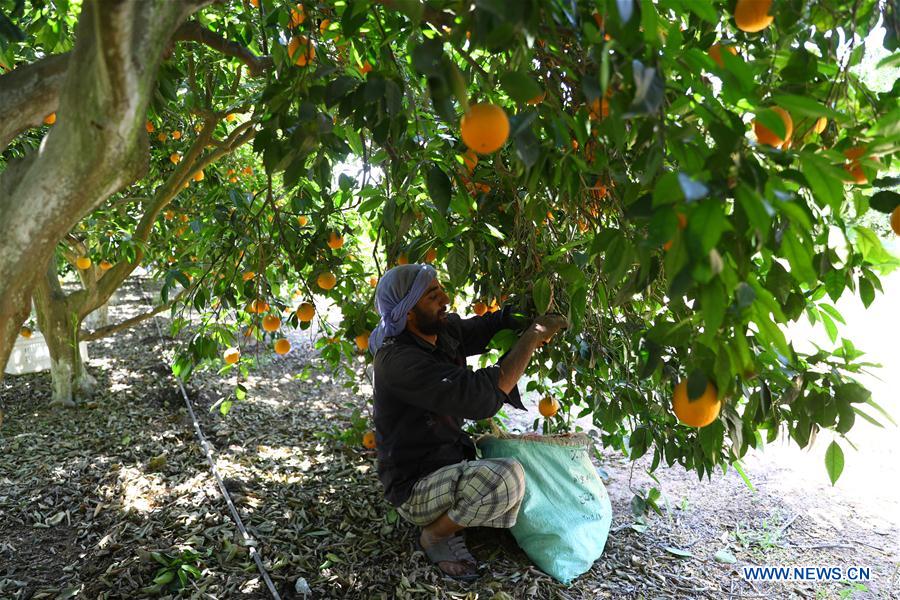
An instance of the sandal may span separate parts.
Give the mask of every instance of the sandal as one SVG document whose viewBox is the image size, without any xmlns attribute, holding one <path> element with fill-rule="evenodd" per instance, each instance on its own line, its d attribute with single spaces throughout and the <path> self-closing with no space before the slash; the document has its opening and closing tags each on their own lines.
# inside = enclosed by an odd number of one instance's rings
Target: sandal
<svg viewBox="0 0 900 600">
<path fill-rule="evenodd" d="M 477 565 L 476 559 L 471 555 L 466 547 L 462 536 L 455 535 L 435 544 L 426 549 L 422 545 L 419 539 L 416 540 L 417 548 L 425 553 L 425 554 L 433 564 L 437 565 L 439 569 L 445 576 L 461 582 L 472 582 L 478 579 L 480 575 L 476 573 L 472 573 L 456 575 L 451 574 L 441 569 L 439 563 L 444 561 L 451 562 L 470 562 L 474 569 Z"/>
</svg>

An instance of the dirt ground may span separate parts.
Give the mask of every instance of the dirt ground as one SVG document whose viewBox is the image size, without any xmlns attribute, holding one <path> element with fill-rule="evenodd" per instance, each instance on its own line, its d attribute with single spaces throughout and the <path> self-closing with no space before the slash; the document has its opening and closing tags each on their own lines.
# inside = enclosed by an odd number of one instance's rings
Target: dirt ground
<svg viewBox="0 0 900 600">
<path fill-rule="evenodd" d="M 506 531 L 474 528 L 466 533 L 470 548 L 481 563 L 482 577 L 470 586 L 444 579 L 413 546 L 416 529 L 401 521 L 383 500 L 372 453 L 339 438 L 353 427 L 353 410 L 366 414 L 367 395 L 352 393 L 345 380 L 323 370 L 306 334 L 295 334 L 295 350 L 283 358 L 259 350 L 259 365 L 244 382 L 250 394 L 225 417 L 209 410 L 233 388 L 235 377 L 203 371 L 186 388 L 231 496 L 282 598 L 832 598 L 900 598 L 900 516 L 889 478 L 866 482 L 870 491 L 828 485 L 821 462 L 813 468 L 776 445 L 744 463 L 756 490 L 751 492 L 734 470 L 702 483 L 681 468 L 659 468 L 656 483 L 645 473 L 646 460 L 633 464 L 609 452 L 599 464 L 605 470 L 615 518 L 604 554 L 589 571 L 566 588 L 535 568 Z M 0 408 L 7 414 L 0 428 L 0 598 L 140 598 L 160 595 L 151 589 L 154 578 L 184 564 L 195 567 L 182 591 L 161 593 L 161 597 L 236 598 L 271 597 L 216 485 L 167 362 L 177 340 L 159 335 L 152 322 L 90 346 L 90 367 L 106 392 L 76 411 L 49 411 L 49 375 L 6 376 L 0 384 Z M 869 566 L 871 577 L 868 582 L 803 583 L 748 582 L 741 575 L 742 566 Z M 652 485 L 663 490 L 663 515 L 650 514 L 645 529 L 636 524 L 630 506 L 634 491 Z M 150 301 L 133 281 L 116 299 L 109 313 L 113 321 L 130 316 Z M 533 421 L 530 413 L 509 424 L 513 427 Z M 722 550 L 733 556 L 735 563 L 722 562 Z"/>
</svg>

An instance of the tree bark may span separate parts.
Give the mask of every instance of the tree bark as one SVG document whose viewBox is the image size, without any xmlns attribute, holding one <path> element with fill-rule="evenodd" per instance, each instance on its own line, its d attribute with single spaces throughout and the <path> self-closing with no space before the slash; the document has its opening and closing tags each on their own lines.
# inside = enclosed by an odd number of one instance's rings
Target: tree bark
<svg viewBox="0 0 900 600">
<path fill-rule="evenodd" d="M 70 309 L 66 296 L 59 283 L 55 260 L 52 258 L 43 276 L 39 277 L 34 289 L 33 295 L 38 324 L 48 347 L 51 361 L 51 373 L 52 389 L 51 406 L 64 407 L 74 407 L 80 401 L 88 399 L 93 393 L 96 381 L 89 373 L 81 358 L 78 335 L 82 319 L 77 312 Z"/>
<path fill-rule="evenodd" d="M 34 154 L 10 164 L 0 178 L 0 307 L 0 364 L 5 365 L 28 307 L 35 282 L 34 265 L 48 265 L 57 243 L 84 215 L 146 172 L 149 153 L 145 124 L 147 108 L 162 58 L 173 33 L 189 14 L 212 0 L 147 0 L 139 1 L 85 0 L 76 30 L 76 42 L 68 60 L 57 108 L 58 119 Z"/>
</svg>

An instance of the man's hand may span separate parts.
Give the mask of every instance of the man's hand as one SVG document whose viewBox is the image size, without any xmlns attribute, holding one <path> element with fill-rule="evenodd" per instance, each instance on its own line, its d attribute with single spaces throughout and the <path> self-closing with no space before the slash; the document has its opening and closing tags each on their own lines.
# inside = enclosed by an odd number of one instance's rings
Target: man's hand
<svg viewBox="0 0 900 600">
<path fill-rule="evenodd" d="M 542 346 L 549 342 L 556 333 L 561 329 L 566 329 L 568 326 L 568 321 L 564 316 L 553 313 L 548 313 L 537 318 L 528 329 L 534 336 L 539 346 Z"/>
</svg>

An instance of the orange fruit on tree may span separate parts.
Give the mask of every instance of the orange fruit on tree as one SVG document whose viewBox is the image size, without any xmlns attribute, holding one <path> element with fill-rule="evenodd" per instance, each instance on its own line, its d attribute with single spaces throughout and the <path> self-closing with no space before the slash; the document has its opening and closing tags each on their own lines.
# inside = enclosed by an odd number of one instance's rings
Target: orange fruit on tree
<svg viewBox="0 0 900 600">
<path fill-rule="evenodd" d="M 231 183 L 237 183 L 238 179 L 234 176 L 232 176 L 227 180 Z"/>
<path fill-rule="evenodd" d="M 277 354 L 282 355 L 287 354 L 291 349 L 291 344 L 289 340 L 285 338 L 281 338 L 274 343 L 274 350 Z"/>
<path fill-rule="evenodd" d="M 184 214 L 182 214 L 179 216 L 179 220 L 183 223 L 187 223 L 189 222 L 189 218 L 188 215 Z"/>
<path fill-rule="evenodd" d="M 78 269 L 85 270 L 91 267 L 92 263 L 91 259 L 85 256 L 81 256 L 76 259 L 76 265 Z"/>
<path fill-rule="evenodd" d="M 900 204 L 892 211 L 890 221 L 892 229 L 896 235 L 900 236 Z"/>
<path fill-rule="evenodd" d="M 20 330 L 19 335 L 24 338 L 26 339 L 30 339 L 31 338 L 33 333 L 31 329 L 28 327 L 22 327 Z"/>
<path fill-rule="evenodd" d="M 869 181 L 863 169 L 859 159 L 865 155 L 867 151 L 867 146 L 863 145 L 849 148 L 843 151 L 844 156 L 848 159 L 849 163 L 844 165 L 844 169 L 850 174 L 854 182 L 858 184 L 864 184 Z"/>
<path fill-rule="evenodd" d="M 344 244 L 344 240 L 342 236 L 338 235 L 334 232 L 330 232 L 329 237 L 327 244 L 330 248 L 335 250 L 341 248 Z"/>
<path fill-rule="evenodd" d="M 235 121 L 236 117 L 236 115 L 232 113 L 228 113 L 225 118 L 227 122 L 231 122 Z"/>
<path fill-rule="evenodd" d="M 179 140 L 182 136 L 182 135 L 181 131 L 177 130 L 176 130 L 172 132 L 172 138 L 176 140 Z"/>
<path fill-rule="evenodd" d="M 296 7 L 291 9 L 291 16 L 290 27 L 295 28 L 302 24 L 306 19 L 305 11 L 301 4 L 297 4 Z"/>
<path fill-rule="evenodd" d="M 260 7 L 259 6 L 259 0 L 250 0 L 251 5 L 256 8 Z"/>
<path fill-rule="evenodd" d="M 589 118 L 593 120 L 597 120 L 608 117 L 610 111 L 608 99 L 604 98 L 597 98 L 591 102 Z"/>
<path fill-rule="evenodd" d="M 753 33 L 761 31 L 769 26 L 772 22 L 774 17 L 768 14 L 773 0 L 737 0 L 734 13 L 735 22 L 738 28 L 746 32 Z"/>
<path fill-rule="evenodd" d="M 317 283 L 320 288 L 325 290 L 329 290 L 333 288 L 336 284 L 337 280 L 335 274 L 329 271 L 325 271 L 317 277 Z"/>
<path fill-rule="evenodd" d="M 291 39 L 288 46 L 288 56 L 293 60 L 295 65 L 300 66 L 306 66 L 315 58 L 316 52 L 315 48 L 306 36 L 296 36 Z"/>
<path fill-rule="evenodd" d="M 145 128 L 148 133 L 151 133 L 156 130 L 154 125 L 151 121 L 147 121 L 145 125 Z"/>
<path fill-rule="evenodd" d="M 374 276 L 369 279 L 369 281 L 370 287 L 375 288 L 377 285 L 378 279 Z"/>
<path fill-rule="evenodd" d="M 780 146 L 790 139 L 793 132 L 793 123 L 790 114 L 781 107 L 775 106 L 771 109 L 778 114 L 784 123 L 786 132 L 784 138 L 780 138 L 759 121 L 754 119 L 753 124 L 758 143 L 773 146 Z"/>
<path fill-rule="evenodd" d="M 331 22 L 329 19 L 323 19 L 320 24 L 319 27 L 320 33 L 325 36 L 326 31 L 328 28 Z"/>
<path fill-rule="evenodd" d="M 687 224 L 687 218 L 685 214 L 678 212 L 680 213 L 677 213 L 678 224 L 678 228 L 682 230 L 686 228 Z"/>
<path fill-rule="evenodd" d="M 243 175 L 248 175 L 248 176 L 253 174 L 253 168 L 249 166 L 245 166 L 242 170 Z"/>
<path fill-rule="evenodd" d="M 531 105 L 537 105 L 542 103 L 545 100 L 547 93 L 545 89 L 543 92 L 532 98 L 526 101 L 526 104 Z"/>
<path fill-rule="evenodd" d="M 728 45 L 712 44 L 708 50 L 708 54 L 720 68 L 724 68 L 724 62 L 722 58 L 721 52 L 723 49 L 735 56 L 737 56 L 737 50 L 732 46 Z"/>
<path fill-rule="evenodd" d="M 182 157 L 181 153 L 179 152 L 174 152 L 169 156 L 170 160 L 173 164 L 177 164 L 181 161 Z"/>
<path fill-rule="evenodd" d="M 373 68 L 369 61 L 365 61 L 361 66 L 358 66 L 358 71 L 362 74 L 364 75 L 372 71 Z"/>
<path fill-rule="evenodd" d="M 164 132 L 160 132 L 157 136 L 157 140 L 160 142 L 164 142 L 168 139 L 168 135 Z"/>
<path fill-rule="evenodd" d="M 672 403 L 673 410 L 677 418 L 686 425 L 693 427 L 703 427 L 713 422 L 718 416 L 721 409 L 721 400 L 718 398 L 716 388 L 711 382 L 707 382 L 706 389 L 700 397 L 695 399 L 689 399 L 687 389 L 687 379 L 680 382 L 675 386 Z"/>
<path fill-rule="evenodd" d="M 357 347 L 360 351 L 364 351 L 368 349 L 369 343 L 369 339 L 370 331 L 364 331 L 355 337 L 355 342 Z"/>
<path fill-rule="evenodd" d="M 308 217 L 302 215 L 297 217 L 297 221 L 299 225 L 299 226 L 303 227 L 304 226 L 308 223 Z"/>
<path fill-rule="evenodd" d="M 236 348 L 232 347 L 225 350 L 223 357 L 226 364 L 233 364 L 237 363 L 240 357 L 240 351 Z"/>
<path fill-rule="evenodd" d="M 363 446 L 368 449 L 376 449 L 376 439 L 375 432 L 370 430 L 366 432 L 363 436 L 362 441 Z"/>
<path fill-rule="evenodd" d="M 426 251 L 424 259 L 426 263 L 432 263 L 437 258 L 437 252 L 434 248 L 430 248 Z"/>
<path fill-rule="evenodd" d="M 819 117 L 816 121 L 814 125 L 813 129 L 815 133 L 820 134 L 824 131 L 827 126 L 827 117 Z"/>
<path fill-rule="evenodd" d="M 254 271 L 248 271 L 242 274 L 242 281 L 246 282 L 247 281 L 254 278 L 256 274 L 255 273 Z"/>
<path fill-rule="evenodd" d="M 299 321 L 304 322 L 308 322 L 312 320 L 315 314 L 315 307 L 310 303 L 305 302 L 300 304 L 296 311 L 296 314 Z"/>
<path fill-rule="evenodd" d="M 113 264 L 108 261 L 104 259 L 99 264 L 99 266 L 102 271 L 106 271 L 112 268 Z"/>
<path fill-rule="evenodd" d="M 173 210 L 165 210 L 163 214 L 165 220 L 173 220 L 175 216 L 175 214 Z"/>
<path fill-rule="evenodd" d="M 266 315 L 262 321 L 262 327 L 265 331 L 269 332 L 273 332 L 278 330 L 281 326 L 281 322 L 280 318 L 274 315 Z"/>
<path fill-rule="evenodd" d="M 43 118 L 43 124 L 49 126 L 54 124 L 56 120 L 56 114 L 54 111 Z"/>
<path fill-rule="evenodd" d="M 504 109 L 499 106 L 488 103 L 473 104 L 461 119 L 461 136 L 467 147 L 481 154 L 490 154 L 500 149 L 506 143 L 510 130 L 509 121 Z"/>
<path fill-rule="evenodd" d="M 268 303 L 262 300 L 256 299 L 249 303 L 247 308 L 247 312 L 258 314 L 262 314 L 268 311 L 270 307 Z"/>
<path fill-rule="evenodd" d="M 538 405 L 538 409 L 541 415 L 547 418 L 553 417 L 559 411 L 559 402 L 553 397 L 548 395 L 541 399 Z"/>
<path fill-rule="evenodd" d="M 204 180 L 205 176 L 203 170 L 198 170 L 193 176 L 193 180 L 197 182 Z"/>
<path fill-rule="evenodd" d="M 476 302 L 473 306 L 473 311 L 477 316 L 481 316 L 485 314 L 488 308 L 486 304 L 482 302 Z"/>
</svg>

